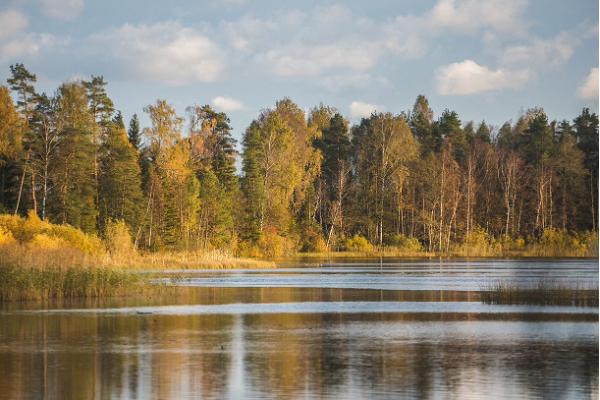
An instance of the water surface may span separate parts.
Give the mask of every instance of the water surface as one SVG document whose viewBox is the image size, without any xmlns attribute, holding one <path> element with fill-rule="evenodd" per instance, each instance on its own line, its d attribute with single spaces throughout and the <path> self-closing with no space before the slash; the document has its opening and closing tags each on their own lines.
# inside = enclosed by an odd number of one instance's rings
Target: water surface
<svg viewBox="0 0 600 400">
<path fill-rule="evenodd" d="M 479 291 L 500 278 L 529 287 L 541 279 L 579 287 L 597 287 L 598 265 L 596 260 L 570 261 L 411 262 L 389 261 L 295 265 L 272 271 L 187 271 L 185 279 L 174 281 L 184 287 L 180 296 L 43 304 L 11 304 L 0 310 L 0 399 L 73 399 L 298 398 L 358 399 L 363 398 L 534 398 L 579 399 L 598 398 L 598 308 L 512 305 L 487 305 L 480 302 Z"/>
</svg>

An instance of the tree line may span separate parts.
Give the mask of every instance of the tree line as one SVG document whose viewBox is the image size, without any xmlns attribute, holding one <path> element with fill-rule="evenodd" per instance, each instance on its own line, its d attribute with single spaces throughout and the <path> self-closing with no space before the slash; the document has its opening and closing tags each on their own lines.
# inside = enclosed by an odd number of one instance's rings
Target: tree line
<svg viewBox="0 0 600 400">
<path fill-rule="evenodd" d="M 207 105 L 187 107 L 185 119 L 164 99 L 144 107 L 152 125 L 142 129 L 137 114 L 126 124 L 107 93 L 103 76 L 93 76 L 88 80 L 64 83 L 51 95 L 36 92 L 36 77 L 21 64 L 14 64 L 6 86 L 0 86 L 0 211 L 21 216 L 31 210 L 44 220 L 71 225 L 89 233 L 102 235 L 109 221 L 122 220 L 127 224 L 137 248 L 150 250 L 223 248 L 268 253 L 343 249 L 347 239 L 359 235 L 379 246 L 400 246 L 407 240 L 417 240 L 428 251 L 446 251 L 478 231 L 500 238 L 534 240 L 549 229 L 577 232 L 598 230 L 598 116 L 587 108 L 571 121 L 550 120 L 542 108 L 531 108 L 513 123 L 507 122 L 497 129 L 484 122 L 462 122 L 455 111 L 445 110 L 436 118 L 425 96 L 418 96 L 411 110 L 398 113 L 375 113 L 352 126 L 337 109 L 320 104 L 306 113 L 287 97 L 277 102 L 273 108 L 263 110 L 245 131 L 239 155 L 228 117 Z M 236 170 L 237 156 L 241 156 L 241 173 Z"/>
</svg>

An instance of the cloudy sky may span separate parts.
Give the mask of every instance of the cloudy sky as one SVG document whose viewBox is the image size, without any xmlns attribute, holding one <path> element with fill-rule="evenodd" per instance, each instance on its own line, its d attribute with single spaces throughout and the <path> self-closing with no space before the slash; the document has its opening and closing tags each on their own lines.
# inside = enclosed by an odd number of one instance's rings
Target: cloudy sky
<svg viewBox="0 0 600 400">
<path fill-rule="evenodd" d="M 108 92 L 127 119 L 134 113 L 142 114 L 143 106 L 165 97 L 182 115 L 188 105 L 209 103 L 230 115 L 237 138 L 261 109 L 272 106 L 276 100 L 288 95 L 305 109 L 321 103 L 335 106 L 354 122 L 374 109 L 397 112 L 411 108 L 417 94 L 426 94 L 437 116 L 445 108 L 455 109 L 464 121 L 484 119 L 495 125 L 514 118 L 531 106 L 543 106 L 552 119 L 574 118 L 584 105 L 598 111 L 598 0 L 441 0 L 303 1 L 251 0 L 161 1 L 135 0 L 1 0 L 0 5 L 0 80 L 6 81 L 11 63 L 22 62 L 38 76 L 40 90 L 51 92 L 64 80 L 103 75 L 109 83 Z"/>
</svg>

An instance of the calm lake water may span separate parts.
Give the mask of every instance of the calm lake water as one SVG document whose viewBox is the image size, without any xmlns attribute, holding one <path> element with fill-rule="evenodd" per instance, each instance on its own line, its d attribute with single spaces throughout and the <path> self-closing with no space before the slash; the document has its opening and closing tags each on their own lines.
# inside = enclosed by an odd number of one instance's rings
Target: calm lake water
<svg viewBox="0 0 600 400">
<path fill-rule="evenodd" d="M 288 263 L 276 270 L 188 271 L 173 283 L 183 287 L 177 297 L 132 298 L 58 304 L 10 304 L 0 310 L 0 399 L 71 399 L 300 398 L 360 399 L 365 398 L 509 398 L 598 399 L 598 307 L 482 305 L 479 292 L 499 281 L 534 287 L 540 280 L 576 287 L 598 287 L 598 261 L 592 260 L 437 262 L 373 261 L 321 264 Z"/>
</svg>

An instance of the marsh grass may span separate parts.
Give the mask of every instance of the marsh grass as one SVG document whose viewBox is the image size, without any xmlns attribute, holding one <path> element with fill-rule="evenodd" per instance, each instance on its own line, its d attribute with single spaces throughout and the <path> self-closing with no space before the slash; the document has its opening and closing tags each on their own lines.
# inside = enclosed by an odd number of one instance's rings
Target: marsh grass
<svg viewBox="0 0 600 400">
<path fill-rule="evenodd" d="M 105 297 L 127 295 L 150 289 L 141 276 L 123 271 L 105 268 L 50 268 L 44 269 L 28 268 L 0 267 L 0 301 L 26 300 L 65 299 L 85 297 Z"/>
<path fill-rule="evenodd" d="M 111 263 L 115 265 L 120 265 L 128 268 L 157 270 L 172 269 L 220 269 L 253 268 L 275 268 L 276 264 L 272 261 L 248 258 L 235 257 L 228 252 L 223 250 L 203 250 L 199 251 L 164 252 L 156 253 L 142 253 L 123 262 L 117 259 L 111 259 Z"/>
<path fill-rule="evenodd" d="M 501 282 L 497 282 L 492 284 L 487 287 L 482 288 L 481 297 L 482 302 L 488 304 L 521 304 L 544 305 L 557 305 L 598 307 L 598 288 L 586 287 L 579 285 L 573 288 L 558 283 L 543 281 L 539 281 L 535 287 L 522 287 L 516 284 Z"/>
</svg>

